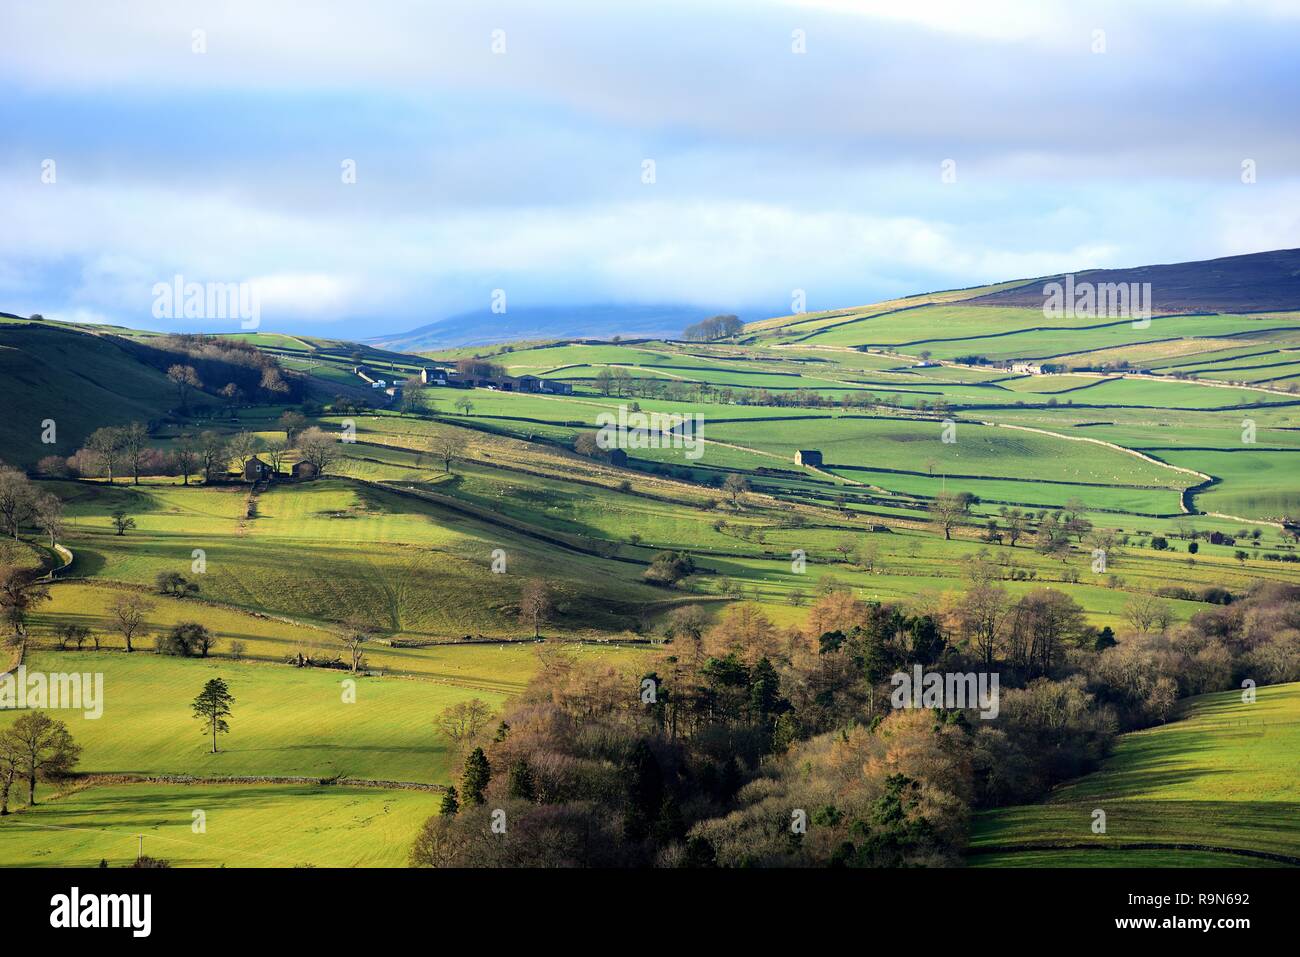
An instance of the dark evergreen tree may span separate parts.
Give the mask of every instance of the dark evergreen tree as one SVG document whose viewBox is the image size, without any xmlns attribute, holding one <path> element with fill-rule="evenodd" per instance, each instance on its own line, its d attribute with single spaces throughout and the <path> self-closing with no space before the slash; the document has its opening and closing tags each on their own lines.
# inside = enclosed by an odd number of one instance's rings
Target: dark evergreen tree
<svg viewBox="0 0 1300 957">
<path fill-rule="evenodd" d="M 224 719 L 232 714 L 230 706 L 236 701 L 230 694 L 227 684 L 220 678 L 209 679 L 192 704 L 193 716 L 203 721 L 205 734 L 210 732 L 212 737 L 212 753 L 217 753 L 217 733 L 229 733 L 228 723 Z"/>
<path fill-rule="evenodd" d="M 461 795 L 466 806 L 482 805 L 485 800 L 485 791 L 490 781 L 491 775 L 490 763 L 481 747 L 476 747 L 469 755 L 466 760 L 462 777 Z"/>
<path fill-rule="evenodd" d="M 536 801 L 536 788 L 535 779 L 531 768 L 525 759 L 520 758 L 510 767 L 508 779 L 508 795 L 512 798 L 532 802 Z"/>
<path fill-rule="evenodd" d="M 443 794 L 440 806 L 440 814 L 444 817 L 453 817 L 459 812 L 459 806 L 458 793 L 455 786 L 449 786 Z"/>
<path fill-rule="evenodd" d="M 624 834 L 627 839 L 635 841 L 643 840 L 648 836 L 651 825 L 657 818 L 663 802 L 664 789 L 662 772 L 653 752 L 644 739 L 637 743 L 625 761 L 623 767 L 625 795 L 624 820 Z"/>
</svg>

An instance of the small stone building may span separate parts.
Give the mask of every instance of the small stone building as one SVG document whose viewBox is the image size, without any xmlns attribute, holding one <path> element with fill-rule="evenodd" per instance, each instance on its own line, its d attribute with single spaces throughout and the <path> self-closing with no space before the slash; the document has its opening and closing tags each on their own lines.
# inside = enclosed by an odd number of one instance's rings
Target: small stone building
<svg viewBox="0 0 1300 957">
<path fill-rule="evenodd" d="M 609 461 L 611 465 L 618 467 L 626 467 L 628 459 L 626 451 L 619 448 L 614 448 L 609 451 Z"/>
<path fill-rule="evenodd" d="M 807 466 L 821 466 L 823 462 L 822 452 L 817 450 L 797 450 L 795 457 L 796 464 Z"/>
<path fill-rule="evenodd" d="M 255 456 L 246 461 L 243 471 L 244 480 L 250 482 L 256 482 L 269 479 L 274 475 L 272 467 Z"/>
<path fill-rule="evenodd" d="M 291 470 L 294 481 L 303 481 L 313 479 L 317 476 L 317 468 L 313 463 L 304 460 L 294 463 Z"/>
</svg>

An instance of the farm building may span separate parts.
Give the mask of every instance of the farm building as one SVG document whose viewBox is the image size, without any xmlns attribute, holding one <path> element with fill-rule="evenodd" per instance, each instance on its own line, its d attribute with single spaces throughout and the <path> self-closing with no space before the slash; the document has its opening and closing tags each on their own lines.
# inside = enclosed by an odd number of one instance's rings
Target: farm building
<svg viewBox="0 0 1300 957">
<path fill-rule="evenodd" d="M 314 479 L 317 475 L 317 467 L 312 463 L 304 460 L 296 463 L 292 466 L 291 471 L 294 480 L 303 481 Z"/>
<path fill-rule="evenodd" d="M 572 394 L 572 386 L 567 383 L 545 379 L 532 375 L 523 375 L 513 379 L 515 389 L 520 392 L 535 393 Z M 508 384 L 505 388 L 509 389 Z"/>
<path fill-rule="evenodd" d="M 244 480 L 250 482 L 256 482 L 272 478 L 274 474 L 272 467 L 255 456 L 245 463 L 243 473 Z"/>
<path fill-rule="evenodd" d="M 610 464 L 619 467 L 626 467 L 628 459 L 626 451 L 618 448 L 609 450 L 609 460 Z"/>
<path fill-rule="evenodd" d="M 823 456 L 821 451 L 815 450 L 797 450 L 795 457 L 796 464 L 807 466 L 821 466 L 823 463 Z"/>
<path fill-rule="evenodd" d="M 444 386 L 448 384 L 447 373 L 446 369 L 435 367 L 431 368 L 425 367 L 420 369 L 420 379 L 423 384 L 430 385 Z"/>
</svg>

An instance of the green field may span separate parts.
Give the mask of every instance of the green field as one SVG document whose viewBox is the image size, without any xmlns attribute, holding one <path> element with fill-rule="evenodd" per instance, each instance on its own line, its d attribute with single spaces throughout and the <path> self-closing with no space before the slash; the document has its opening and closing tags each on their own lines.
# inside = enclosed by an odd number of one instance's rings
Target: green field
<svg viewBox="0 0 1300 957">
<path fill-rule="evenodd" d="M 79 484 L 62 488 L 76 523 L 65 538 L 76 557 L 72 573 L 148 585 L 161 570 L 188 573 L 195 548 L 203 551 L 207 570 L 198 577 L 203 597 L 251 609 L 271 611 L 320 623 L 337 622 L 351 614 L 365 614 L 386 632 L 433 636 L 518 635 L 513 606 L 521 582 L 546 570 L 562 593 L 590 580 L 591 559 L 581 554 L 560 552 L 522 534 L 392 490 L 327 479 L 305 486 L 277 486 L 259 497 L 256 519 L 247 518 L 247 488 L 209 488 L 156 483 L 135 487 Z M 615 566 L 595 584 L 600 604 L 568 603 L 562 619 L 568 629 L 622 630 L 632 622 L 618 611 L 634 601 L 658 597 L 638 582 L 639 566 Z M 119 506 L 134 515 L 138 527 L 125 537 L 113 533 L 108 514 Z M 491 572 L 492 552 L 505 550 L 511 574 L 498 575 Z M 435 477 L 428 459 L 418 477 Z M 311 562 L 298 560 L 306 549 Z"/>
<path fill-rule="evenodd" d="M 833 581 L 861 598 L 937 610 L 964 589 L 973 563 L 990 562 L 1011 599 L 1045 586 L 1067 592 L 1092 625 L 1130 635 L 1126 606 L 1170 587 L 1188 590 L 1167 603 L 1175 624 L 1210 609 L 1195 593 L 1214 585 L 1240 596 L 1259 582 L 1300 583 L 1296 540 L 1280 523 L 1300 513 L 1300 403 L 1280 387 L 1296 373 L 1295 314 L 1156 317 L 1148 328 L 1071 319 L 1046 330 L 1041 310 L 961 304 L 1007 284 L 758 322 L 729 342 L 529 343 L 410 356 L 334 340 L 263 332 L 233 336 L 275 357 L 300 389 L 311 424 L 335 434 L 356 428 L 323 479 L 253 488 L 235 479 L 185 486 L 176 475 L 146 475 L 140 484 L 40 477 L 35 485 L 65 503 L 59 542 L 75 556 L 31 615 L 28 669 L 102 672 L 106 699 L 103 719 L 62 714 L 84 751 L 78 770 L 93 777 L 42 789 L 43 802 L 0 822 L 0 863 L 61 864 L 129 863 L 142 833 L 147 852 L 187 866 L 402 865 L 415 832 L 437 803 L 434 792 L 319 784 L 339 777 L 437 786 L 457 779 L 459 761 L 433 727 L 440 710 L 477 696 L 498 711 L 538 673 L 540 651 L 563 646 L 574 659 L 641 671 L 662 663 L 663 622 L 676 607 L 698 604 L 712 621 L 737 601 L 752 602 L 780 628 L 802 628 L 816 590 Z M 970 862 L 983 865 L 1210 864 L 1263 866 L 1271 862 L 1213 848 L 1300 853 L 1294 820 L 1297 687 L 1265 688 L 1246 720 L 1229 694 L 1189 702 L 1184 720 L 1126 737 L 1104 767 L 1036 804 L 981 815 Z M 30 467 L 46 453 L 71 453 L 93 428 L 136 420 L 156 423 L 149 441 L 165 455 L 186 430 L 275 439 L 284 405 L 223 405 L 219 416 L 183 417 L 165 377 L 132 356 L 153 333 L 12 322 L 0 324 L 0 374 L 16 408 L 0 425 L 6 460 Z M 356 363 L 397 382 L 428 364 L 482 355 L 509 371 L 569 382 L 572 396 L 428 387 L 406 415 L 353 372 Z M 575 451 L 575 440 L 618 409 L 702 416 L 703 455 L 691 459 L 679 448 L 629 448 L 626 464 Z M 1075 534 L 1058 555 L 1035 551 L 1033 528 L 1069 503 L 1115 539 L 1106 573 L 1092 571 L 1092 544 Z M 300 653 L 318 662 L 344 654 L 335 632 L 349 615 L 375 626 L 354 704 L 343 703 L 345 671 L 289 666 Z M 211 755 L 188 704 L 212 675 L 225 678 L 237 700 L 229 734 Z M 167 628 L 202 621 L 218 639 L 212 659 L 178 659 L 152 653 Z M 132 592 L 152 602 L 137 654 L 125 654 L 109 609 Z M 28 567 L 58 564 L 39 528 L 0 544 L 0 562 Z M 643 573 L 660 549 L 690 551 L 697 572 L 671 588 L 647 584 Z M 538 646 L 519 605 L 528 581 L 547 581 L 552 601 Z M 957 491 L 976 496 L 947 541 L 928 512 L 936 498 Z M 1016 546 L 983 538 L 1009 507 L 1027 511 L 1029 530 Z M 103 650 L 55 651 L 58 627 L 85 625 Z M 187 599 L 157 595 L 156 575 L 177 571 L 200 588 Z M 1015 371 L 999 360 L 1051 358 L 1064 374 Z M 1088 815 L 1107 809 L 1109 833 L 1094 842 Z M 448 470 L 436 449 L 449 436 L 462 443 Z M 126 781 L 122 776 L 200 777 L 210 783 Z M 38 441 L 45 416 L 58 419 L 58 445 Z M 822 467 L 795 464 L 799 449 L 821 451 Z M 208 811 L 207 834 L 190 831 L 192 810 Z M 119 509 L 135 522 L 119 536 L 110 515 Z M 739 475 L 749 487 L 734 500 L 723 484 Z M 1211 531 L 1238 541 L 1212 545 Z M 845 556 L 845 542 L 871 553 Z"/>
<path fill-rule="evenodd" d="M 136 784 L 95 787 L 78 791 L 0 820 L 0 859 L 9 867 L 93 867 L 106 860 L 109 866 L 126 866 L 135 860 L 138 848 L 175 866 L 212 867 L 404 867 L 408 849 L 423 821 L 437 810 L 437 795 L 422 791 L 277 784 L 204 785 L 175 786 Z M 194 833 L 195 811 L 203 811 L 205 832 Z"/>
<path fill-rule="evenodd" d="M 392 677 L 351 677 L 345 672 L 213 659 L 179 659 L 138 652 L 132 655 L 119 652 L 43 652 L 27 656 L 27 671 L 103 673 L 103 716 L 95 720 L 73 710 L 60 715 L 83 748 L 80 771 L 165 775 L 345 777 L 435 783 L 448 781 L 453 757 L 432 726 L 435 715 L 456 702 L 478 697 L 495 706 L 503 700 L 501 694 L 449 684 Z M 224 678 L 236 699 L 230 734 L 220 738 L 216 755 L 190 712 L 190 703 L 211 677 Z M 356 680 L 356 702 L 344 702 L 344 680 Z M 8 724 L 11 714 L 0 714 L 0 723 Z"/>
<path fill-rule="evenodd" d="M 1300 784 L 1295 757 L 1300 747 L 1300 684 L 1261 687 L 1256 703 L 1242 703 L 1240 691 L 1208 695 L 1188 700 L 1179 719 L 1164 726 L 1126 735 L 1100 770 L 1059 789 L 1042 805 L 1001 809 L 980 815 L 973 832 L 969 861 L 976 866 L 1189 866 L 1177 848 L 1129 850 L 1122 844 L 1193 845 L 1197 860 L 1209 866 L 1286 863 L 1230 853 L 1248 851 L 1277 855 L 1300 864 Z M 1106 811 L 1106 833 L 1094 834 L 1091 829 L 1094 810 Z"/>
</svg>

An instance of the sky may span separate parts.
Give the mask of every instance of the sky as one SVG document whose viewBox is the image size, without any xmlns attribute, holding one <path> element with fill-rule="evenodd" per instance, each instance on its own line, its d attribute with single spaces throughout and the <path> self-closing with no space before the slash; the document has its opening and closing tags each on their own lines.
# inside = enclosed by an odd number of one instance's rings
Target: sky
<svg viewBox="0 0 1300 957">
<path fill-rule="evenodd" d="M 1075 0 L 661 0 L 653 4 L 556 0 L 237 2 L 46 0 L 0 8 L 0 311 L 149 328 L 219 327 L 220 322 L 166 313 L 158 283 L 245 284 L 256 292 L 262 328 L 348 338 L 397 332 L 500 300 L 510 305 L 683 304 L 755 317 L 788 314 L 799 290 L 809 311 L 844 307 L 908 294 L 1095 267 L 1182 261 L 1300 246 L 1300 0 Z"/>
</svg>

